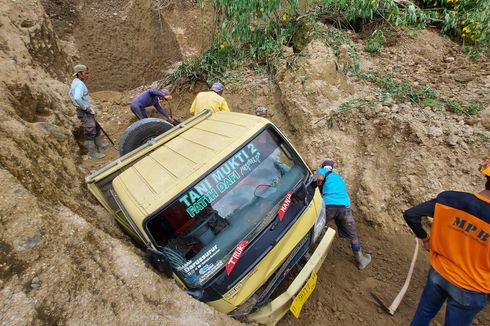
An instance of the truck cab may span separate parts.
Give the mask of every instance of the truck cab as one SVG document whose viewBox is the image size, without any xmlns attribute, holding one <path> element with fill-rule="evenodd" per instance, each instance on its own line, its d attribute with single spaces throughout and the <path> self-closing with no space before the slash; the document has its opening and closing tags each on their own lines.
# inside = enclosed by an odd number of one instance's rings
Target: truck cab
<svg viewBox="0 0 490 326">
<path fill-rule="evenodd" d="M 264 118 L 238 113 L 205 111 L 150 141 L 102 168 L 86 178 L 89 189 L 128 234 L 146 250 L 149 260 L 156 269 L 174 278 L 179 285 L 193 297 L 214 307 L 224 313 L 259 323 L 274 324 L 289 310 L 297 316 L 315 285 L 318 270 L 323 262 L 336 232 L 325 226 L 325 209 L 313 175 L 298 153 L 278 128 Z M 285 279 L 291 270 L 297 270 L 296 276 L 286 284 Z"/>
</svg>

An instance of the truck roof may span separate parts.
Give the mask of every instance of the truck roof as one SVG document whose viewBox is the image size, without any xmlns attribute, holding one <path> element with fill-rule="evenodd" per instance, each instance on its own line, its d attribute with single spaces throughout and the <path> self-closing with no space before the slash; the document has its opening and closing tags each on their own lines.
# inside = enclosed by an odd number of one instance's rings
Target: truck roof
<svg viewBox="0 0 490 326">
<path fill-rule="evenodd" d="M 189 186 L 203 177 L 205 173 L 217 165 L 267 124 L 268 120 L 251 115 L 229 112 L 218 112 L 213 114 L 167 141 L 156 142 L 157 148 L 126 169 L 113 180 L 112 185 L 124 207 L 135 222 L 141 227 L 145 217 L 154 212 Z"/>
</svg>

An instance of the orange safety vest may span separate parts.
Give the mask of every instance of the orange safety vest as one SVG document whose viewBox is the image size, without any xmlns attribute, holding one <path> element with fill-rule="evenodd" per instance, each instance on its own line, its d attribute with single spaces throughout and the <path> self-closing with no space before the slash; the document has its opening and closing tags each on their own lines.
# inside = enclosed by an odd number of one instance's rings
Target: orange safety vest
<svg viewBox="0 0 490 326">
<path fill-rule="evenodd" d="M 438 195 L 436 202 L 430 241 L 430 259 L 432 267 L 449 282 L 464 289 L 484 293 L 490 293 L 490 200 L 479 195 L 461 192 L 447 191 Z"/>
</svg>

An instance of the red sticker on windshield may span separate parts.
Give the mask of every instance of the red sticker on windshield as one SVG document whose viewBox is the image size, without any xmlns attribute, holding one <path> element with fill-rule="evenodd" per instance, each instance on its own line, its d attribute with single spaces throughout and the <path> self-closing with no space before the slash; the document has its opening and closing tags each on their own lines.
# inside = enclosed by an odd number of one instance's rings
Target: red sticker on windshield
<svg viewBox="0 0 490 326">
<path fill-rule="evenodd" d="M 281 222 L 284 217 L 291 204 L 291 199 L 293 192 L 288 192 L 278 212 L 278 215 Z"/>
<path fill-rule="evenodd" d="M 230 275 L 236 264 L 244 251 L 246 246 L 248 245 L 248 241 L 247 240 L 243 240 L 238 243 L 238 244 L 233 253 L 230 257 L 226 265 L 226 269 L 227 275 Z"/>
</svg>

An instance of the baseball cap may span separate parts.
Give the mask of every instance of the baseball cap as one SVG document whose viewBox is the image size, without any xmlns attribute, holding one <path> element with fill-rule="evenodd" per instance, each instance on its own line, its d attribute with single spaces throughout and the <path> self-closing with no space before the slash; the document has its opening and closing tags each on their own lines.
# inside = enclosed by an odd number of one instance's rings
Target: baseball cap
<svg viewBox="0 0 490 326">
<path fill-rule="evenodd" d="M 329 158 L 326 158 L 321 164 L 321 168 L 326 168 L 324 169 L 332 170 L 334 166 L 334 162 L 333 159 Z"/>
<path fill-rule="evenodd" d="M 219 82 L 215 82 L 215 84 L 214 82 L 211 88 L 212 91 L 218 92 L 222 92 L 224 90 L 224 86 L 223 84 Z"/>
<path fill-rule="evenodd" d="M 258 106 L 255 111 L 255 112 L 257 116 L 261 116 L 267 114 L 268 110 L 266 107 L 262 106 Z"/>
<path fill-rule="evenodd" d="M 82 64 L 78 64 L 74 66 L 73 70 L 74 72 L 72 76 L 74 77 L 79 73 L 85 71 L 89 70 L 88 69 L 88 67 Z"/>
</svg>

